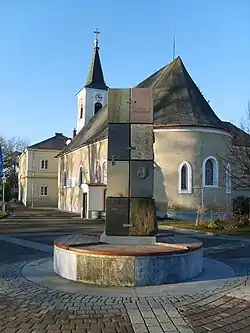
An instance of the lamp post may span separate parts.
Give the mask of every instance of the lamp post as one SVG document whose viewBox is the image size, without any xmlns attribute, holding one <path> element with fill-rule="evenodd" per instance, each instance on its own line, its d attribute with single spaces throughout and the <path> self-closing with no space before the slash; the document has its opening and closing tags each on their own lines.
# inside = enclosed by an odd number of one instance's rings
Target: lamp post
<svg viewBox="0 0 250 333">
<path fill-rule="evenodd" d="M 3 201 L 2 210 L 4 213 L 6 209 L 5 208 L 5 186 L 6 180 L 4 176 L 2 178 L 2 191 Z"/>
</svg>

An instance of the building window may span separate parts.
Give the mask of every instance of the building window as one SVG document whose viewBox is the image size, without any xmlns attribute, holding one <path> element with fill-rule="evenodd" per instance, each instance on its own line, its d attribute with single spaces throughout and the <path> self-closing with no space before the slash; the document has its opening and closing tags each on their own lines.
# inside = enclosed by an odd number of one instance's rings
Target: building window
<svg viewBox="0 0 250 333">
<path fill-rule="evenodd" d="M 79 172 L 79 186 L 81 186 L 84 182 L 84 176 L 83 169 L 84 168 L 80 167 Z"/>
<path fill-rule="evenodd" d="M 66 187 L 67 185 L 67 174 L 66 170 L 64 170 L 63 175 L 63 186 Z"/>
<path fill-rule="evenodd" d="M 94 114 L 95 114 L 102 108 L 102 104 L 98 102 L 96 103 L 95 104 Z"/>
<path fill-rule="evenodd" d="M 187 166 L 184 164 L 181 169 L 181 190 L 187 190 L 188 186 L 187 180 L 188 182 Z"/>
<path fill-rule="evenodd" d="M 96 162 L 95 175 L 95 183 L 100 183 L 101 181 L 101 167 L 99 162 Z"/>
<path fill-rule="evenodd" d="M 48 194 L 48 186 L 41 186 L 40 191 L 41 196 L 47 196 Z"/>
<path fill-rule="evenodd" d="M 41 169 L 43 170 L 47 170 L 48 168 L 48 160 L 42 160 L 41 163 Z"/>
<path fill-rule="evenodd" d="M 80 107 L 80 119 L 83 118 L 83 104 L 81 100 Z"/>
<path fill-rule="evenodd" d="M 218 176 L 218 163 L 217 161 L 213 156 L 206 158 L 203 163 L 203 185 L 206 187 L 218 187 L 218 181 L 219 177 Z"/>
<path fill-rule="evenodd" d="M 178 192 L 181 193 L 192 193 L 192 168 L 189 162 L 184 161 L 179 165 L 178 172 L 179 183 L 178 188 L 179 186 Z"/>
<path fill-rule="evenodd" d="M 229 194 L 231 193 L 231 167 L 229 163 L 226 168 L 226 193 Z"/>
<path fill-rule="evenodd" d="M 107 184 L 107 163 L 105 160 L 102 165 L 102 174 L 101 181 L 103 184 Z"/>
</svg>

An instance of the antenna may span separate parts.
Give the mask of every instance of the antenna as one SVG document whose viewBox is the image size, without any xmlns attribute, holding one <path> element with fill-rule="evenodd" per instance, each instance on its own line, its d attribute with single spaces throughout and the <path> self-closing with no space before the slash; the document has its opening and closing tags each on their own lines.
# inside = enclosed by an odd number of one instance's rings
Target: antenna
<svg viewBox="0 0 250 333">
<path fill-rule="evenodd" d="M 175 55 L 176 45 L 176 41 L 175 30 L 174 28 L 173 39 L 173 60 L 175 59 Z"/>
</svg>

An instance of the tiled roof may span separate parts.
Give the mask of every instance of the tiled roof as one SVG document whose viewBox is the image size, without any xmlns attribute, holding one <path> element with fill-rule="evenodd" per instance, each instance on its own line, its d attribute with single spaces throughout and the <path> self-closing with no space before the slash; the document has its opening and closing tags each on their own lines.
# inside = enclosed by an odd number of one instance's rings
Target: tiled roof
<svg viewBox="0 0 250 333">
<path fill-rule="evenodd" d="M 61 150 L 65 147 L 68 137 L 65 136 L 61 133 L 55 133 L 55 136 L 49 138 L 38 143 L 32 145 L 27 148 L 35 149 L 39 149 L 54 150 Z"/>
<path fill-rule="evenodd" d="M 177 125 L 189 125 L 206 126 L 219 128 L 223 128 L 222 122 L 216 115 L 188 73 L 180 57 L 179 57 L 167 66 L 164 67 L 142 82 L 136 87 L 145 88 L 143 87 L 152 87 L 154 110 L 154 125 L 160 125 L 170 126 Z"/>
<path fill-rule="evenodd" d="M 230 132 L 233 138 L 233 141 L 234 145 L 243 146 L 250 146 L 250 135 L 243 130 L 241 129 L 229 122 L 223 122 L 224 125 L 228 132 Z"/>
<path fill-rule="evenodd" d="M 151 87 L 153 95 L 154 119 L 154 125 L 175 126 L 201 126 L 212 127 L 225 130 L 229 130 L 224 124 L 216 115 L 188 73 L 180 57 L 178 57 L 168 65 L 162 68 L 136 86 L 139 87 Z M 106 138 L 108 134 L 107 129 L 107 107 L 105 106 L 95 115 L 87 125 L 82 128 L 75 138 L 59 155 L 72 151 L 90 143 Z"/>
</svg>

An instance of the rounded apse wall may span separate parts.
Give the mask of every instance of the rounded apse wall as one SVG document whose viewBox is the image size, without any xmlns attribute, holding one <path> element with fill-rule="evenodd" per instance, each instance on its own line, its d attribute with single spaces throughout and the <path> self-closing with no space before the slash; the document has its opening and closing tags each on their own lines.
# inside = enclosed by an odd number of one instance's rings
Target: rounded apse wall
<svg viewBox="0 0 250 333">
<path fill-rule="evenodd" d="M 157 205 L 160 210 L 167 210 L 167 206 L 174 206 L 176 209 L 185 211 L 196 210 L 201 204 L 203 199 L 204 205 L 209 209 L 221 211 L 219 210 L 231 207 L 231 195 L 226 193 L 225 181 L 226 177 L 226 172 L 225 168 L 229 160 L 229 153 L 232 142 L 232 138 L 230 134 L 221 130 L 209 128 L 189 127 L 183 128 L 162 128 L 154 130 L 155 136 L 154 153 L 155 151 L 155 174 L 154 195 Z M 203 162 L 209 157 L 213 157 L 218 163 L 218 170 L 212 170 L 218 173 L 218 186 L 204 186 L 204 177 Z M 191 180 L 190 191 L 181 191 L 180 182 L 180 166 L 186 161 L 190 168 Z"/>
</svg>

